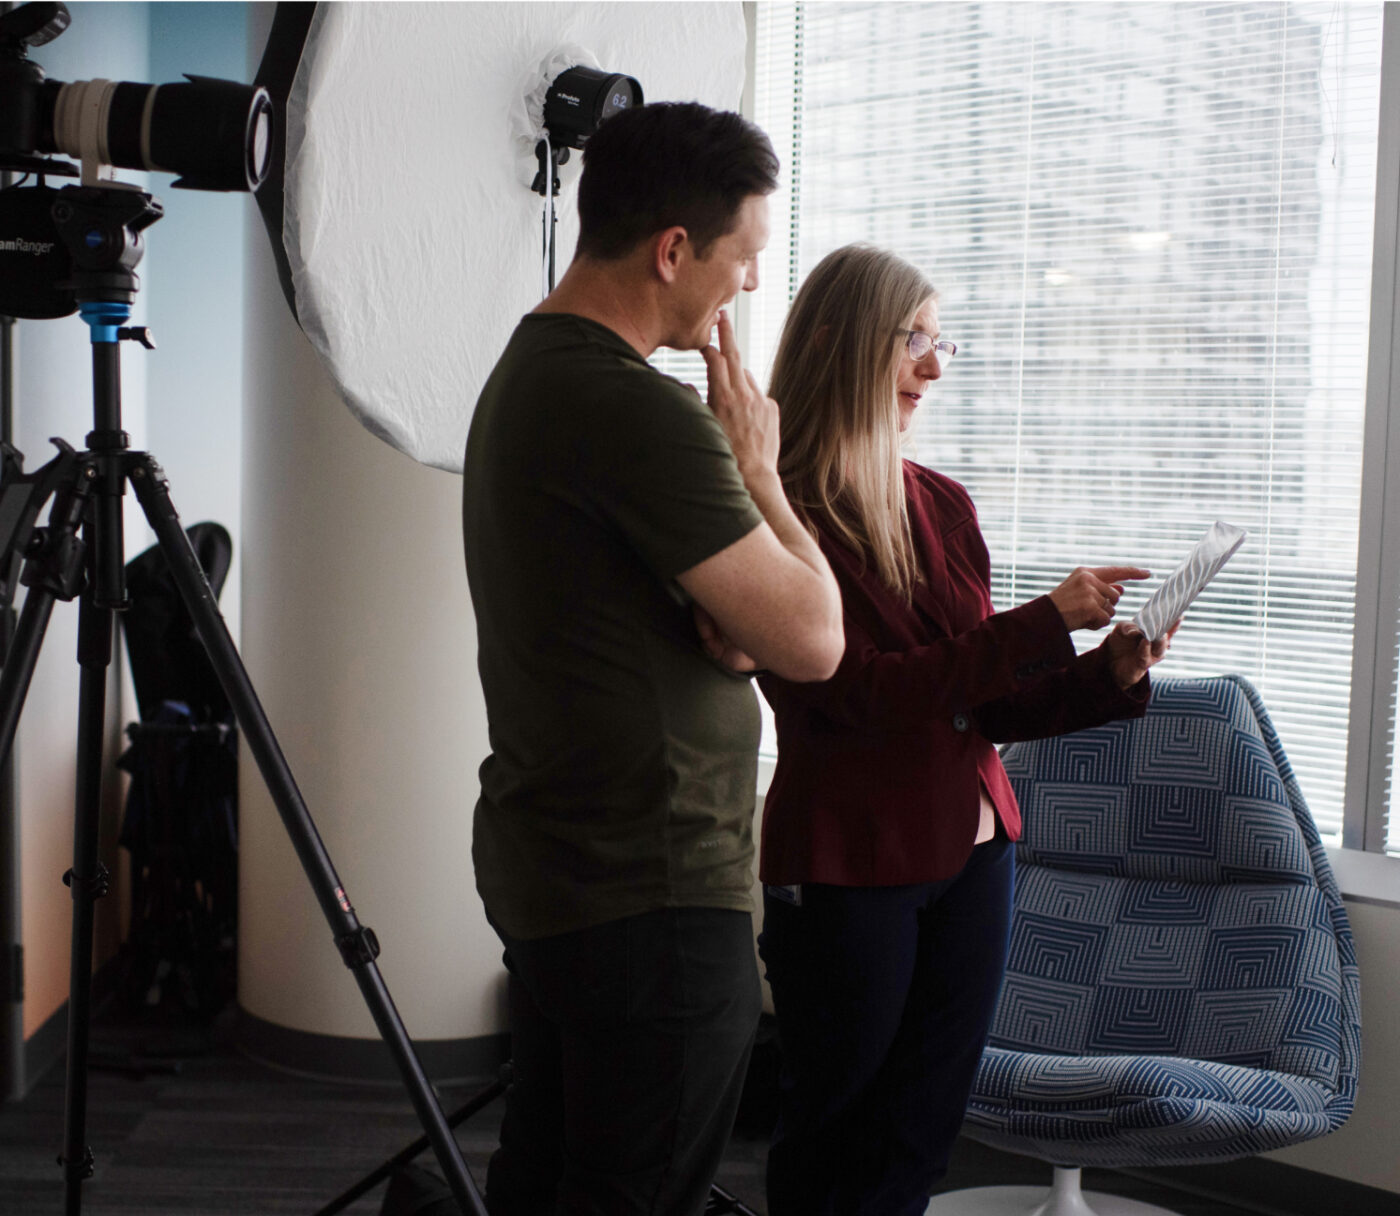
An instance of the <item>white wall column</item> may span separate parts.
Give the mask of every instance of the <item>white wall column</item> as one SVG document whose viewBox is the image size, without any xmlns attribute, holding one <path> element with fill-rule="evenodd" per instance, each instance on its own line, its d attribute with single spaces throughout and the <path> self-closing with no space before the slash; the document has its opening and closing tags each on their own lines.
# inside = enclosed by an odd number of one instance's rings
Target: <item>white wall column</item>
<svg viewBox="0 0 1400 1216">
<path fill-rule="evenodd" d="M 262 223 L 248 208 L 242 553 L 242 644 L 246 664 L 359 920 L 374 929 L 383 947 L 380 968 L 431 1074 L 439 1077 L 499 1046 L 505 1023 L 501 950 L 474 891 L 469 825 L 478 791 L 477 768 L 488 750 L 485 711 L 476 671 L 476 639 L 462 556 L 459 477 L 420 466 L 369 435 L 345 408 L 282 297 Z M 240 760 L 239 1002 L 244 1013 L 244 1043 L 256 1054 L 309 1071 L 365 1075 L 382 1052 L 371 1017 L 337 948 L 246 746 Z"/>
</svg>

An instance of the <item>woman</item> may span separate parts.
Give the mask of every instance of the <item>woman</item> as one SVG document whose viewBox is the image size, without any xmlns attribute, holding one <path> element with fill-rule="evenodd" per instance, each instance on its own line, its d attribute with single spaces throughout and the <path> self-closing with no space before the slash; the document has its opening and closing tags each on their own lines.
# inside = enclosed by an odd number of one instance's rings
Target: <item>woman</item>
<svg viewBox="0 0 1400 1216">
<path fill-rule="evenodd" d="M 1019 811 L 994 743 L 1061 733 L 1145 712 L 1149 669 L 1166 650 L 1119 625 L 1097 649 L 1077 658 L 1069 633 L 1108 625 L 1125 581 L 1149 576 L 1132 566 L 1077 570 L 1052 592 L 1010 611 L 994 614 L 989 597 L 989 561 L 971 500 L 959 483 L 899 456 L 900 438 L 955 346 L 940 336 L 936 294 L 921 272 L 890 253 L 851 245 L 824 258 L 799 291 L 782 334 L 769 392 L 782 406 L 781 472 L 789 498 L 816 535 L 842 586 L 846 652 L 835 677 L 819 685 L 759 680 L 776 714 L 779 761 L 765 804 L 760 875 L 765 887 L 765 922 L 760 946 L 773 993 L 784 1059 L 780 1117 L 768 1159 L 771 1216 L 923 1214 L 931 1185 L 945 1173 L 996 1000 L 1006 956 Z"/>
</svg>

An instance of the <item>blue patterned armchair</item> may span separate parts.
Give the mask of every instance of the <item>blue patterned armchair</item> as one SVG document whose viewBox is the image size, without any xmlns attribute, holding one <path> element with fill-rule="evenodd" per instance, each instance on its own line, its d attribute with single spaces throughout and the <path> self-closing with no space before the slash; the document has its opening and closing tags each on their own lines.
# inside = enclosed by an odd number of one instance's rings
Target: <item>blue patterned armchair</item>
<svg viewBox="0 0 1400 1216">
<path fill-rule="evenodd" d="M 1352 1111 L 1359 1068 L 1359 985 L 1349 925 L 1339 891 L 1299 787 L 1255 688 L 1239 677 L 1158 681 L 1146 718 L 1007 748 L 1004 760 L 1022 807 L 1027 831 L 1020 844 L 1009 969 L 963 1130 L 975 1140 L 1056 1164 L 1056 1192 L 1065 1212 L 1160 1211 L 1114 1199 L 1090 1208 L 1076 1195 L 1078 1167 L 1168 1165 L 1225 1160 L 1282 1147 L 1337 1130 Z M 1032 1211 L 1037 1205 L 986 1193 L 980 1206 L 936 1201 L 931 1212 Z"/>
</svg>

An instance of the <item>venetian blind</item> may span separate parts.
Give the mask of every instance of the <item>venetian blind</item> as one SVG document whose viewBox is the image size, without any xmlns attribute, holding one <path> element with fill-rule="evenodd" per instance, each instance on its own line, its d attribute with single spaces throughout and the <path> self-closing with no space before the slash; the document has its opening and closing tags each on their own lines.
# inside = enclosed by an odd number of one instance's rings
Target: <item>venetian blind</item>
<svg viewBox="0 0 1400 1216">
<path fill-rule="evenodd" d="M 823 254 L 849 240 L 875 241 L 925 267 L 939 288 L 942 327 L 960 353 L 919 410 L 913 455 L 968 485 L 993 557 L 995 602 L 1005 608 L 1050 590 L 1077 564 L 1135 563 L 1165 575 L 1216 518 L 1249 529 L 1247 543 L 1192 611 L 1163 674 L 1243 673 L 1261 690 L 1324 836 L 1339 836 L 1346 753 L 1368 320 L 1381 22 L 1381 4 L 818 4 L 759 4 L 755 119 L 771 134 L 786 167 L 751 340 L 755 364 L 766 365 L 794 287 Z M 1141 592 L 1126 596 L 1120 618 L 1142 602 Z"/>
</svg>

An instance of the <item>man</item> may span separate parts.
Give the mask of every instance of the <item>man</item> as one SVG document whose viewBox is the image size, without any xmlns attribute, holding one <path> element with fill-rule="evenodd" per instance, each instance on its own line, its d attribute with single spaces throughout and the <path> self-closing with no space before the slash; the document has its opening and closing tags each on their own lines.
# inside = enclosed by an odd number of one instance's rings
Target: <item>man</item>
<svg viewBox="0 0 1400 1216">
<path fill-rule="evenodd" d="M 472 845 L 478 889 L 507 951 L 516 1078 L 488 1175 L 487 1206 L 502 1215 L 699 1216 L 733 1121 L 761 996 L 753 957 L 749 890 L 759 709 L 744 671 L 756 665 L 800 681 L 828 678 L 844 649 L 839 592 L 822 555 L 787 505 L 777 474 L 778 412 L 743 366 L 723 304 L 754 287 L 778 162 L 766 137 L 739 116 L 688 103 L 644 106 L 609 119 L 588 142 L 579 190 L 580 235 L 575 258 L 556 290 L 520 324 L 480 395 L 466 448 L 463 529 L 493 753 L 483 763 Z M 710 399 L 650 368 L 645 359 L 661 346 L 703 350 Z"/>
</svg>

